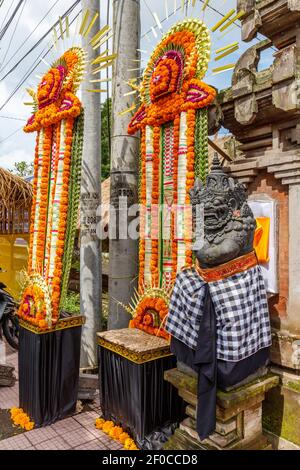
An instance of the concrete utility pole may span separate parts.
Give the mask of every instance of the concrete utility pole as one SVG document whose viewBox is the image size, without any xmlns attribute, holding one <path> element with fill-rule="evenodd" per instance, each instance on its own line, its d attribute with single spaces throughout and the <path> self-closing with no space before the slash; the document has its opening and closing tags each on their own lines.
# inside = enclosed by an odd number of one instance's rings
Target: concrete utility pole
<svg viewBox="0 0 300 470">
<path fill-rule="evenodd" d="M 80 289 L 81 311 L 86 317 L 86 323 L 83 328 L 81 352 L 81 368 L 87 369 L 96 367 L 97 363 L 96 333 L 102 329 L 102 287 L 101 242 L 96 233 L 97 219 L 96 215 L 97 209 L 101 202 L 101 122 L 100 93 L 92 93 L 85 90 L 89 87 L 85 84 L 82 91 L 82 98 L 85 114 L 81 196 L 81 237 L 80 260 Z M 94 14 L 99 11 L 99 0 L 82 0 L 82 11 L 90 10 L 89 19 L 93 18 Z M 99 52 L 89 45 L 89 38 L 83 38 L 83 45 L 88 54 L 87 60 L 90 61 L 98 56 Z M 100 28 L 100 20 L 98 16 L 89 35 L 91 38 Z M 86 77 L 86 81 L 96 78 L 91 73 L 91 67 L 89 66 Z M 95 89 L 100 88 L 100 83 L 93 83 L 90 88 Z"/>
<path fill-rule="evenodd" d="M 125 82 L 139 75 L 138 71 L 128 71 L 128 69 L 134 69 L 138 67 L 137 63 L 130 59 L 139 59 L 138 51 L 140 39 L 140 0 L 113 0 L 114 18 L 114 53 L 118 54 L 114 64 L 113 79 L 113 92 L 112 113 L 113 117 L 111 163 L 111 203 L 117 215 L 117 220 L 124 217 L 126 209 L 119 209 L 119 196 L 123 196 L 127 202 L 128 209 L 133 204 L 138 202 L 138 171 L 139 137 L 127 135 L 127 127 L 131 117 L 131 112 L 120 117 L 119 113 L 125 109 L 131 107 L 137 99 L 136 95 L 123 96 L 131 90 Z M 108 325 L 109 329 L 116 329 L 128 326 L 129 316 L 118 304 L 117 300 L 127 304 L 130 300 L 135 286 L 138 270 L 138 240 L 128 239 L 123 239 L 124 235 L 117 229 L 116 239 L 110 239 L 109 301 L 109 318 Z M 110 222 L 111 228 L 114 220 L 111 212 Z"/>
</svg>

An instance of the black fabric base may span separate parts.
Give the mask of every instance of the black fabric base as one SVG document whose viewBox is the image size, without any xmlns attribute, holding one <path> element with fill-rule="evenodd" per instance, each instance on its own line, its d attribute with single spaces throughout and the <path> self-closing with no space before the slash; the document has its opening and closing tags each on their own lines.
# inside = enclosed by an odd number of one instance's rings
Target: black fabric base
<svg viewBox="0 0 300 470">
<path fill-rule="evenodd" d="M 197 431 L 201 440 L 206 438 L 215 431 L 216 423 L 216 397 L 217 387 L 223 390 L 238 384 L 253 374 L 261 368 L 269 365 L 269 348 L 262 349 L 253 355 L 239 362 L 228 362 L 219 360 L 210 362 L 204 363 L 205 368 L 203 371 L 203 364 L 198 364 L 197 352 L 193 350 L 180 341 L 173 337 L 171 341 L 171 350 L 176 356 L 178 360 L 198 373 L 198 395 L 197 418 Z"/>
<path fill-rule="evenodd" d="M 217 360 L 217 386 L 222 390 L 226 390 L 226 388 L 231 387 L 241 382 L 261 368 L 269 365 L 270 361 L 269 357 L 270 355 L 270 348 L 263 348 L 253 355 L 239 362 L 228 362 L 220 360 Z M 171 345 L 171 350 L 178 360 L 189 367 L 197 373 L 199 369 L 195 362 L 195 351 L 187 346 L 172 336 Z"/>
<path fill-rule="evenodd" d="M 19 395 L 20 405 L 35 423 L 37 427 L 51 424 L 58 420 L 63 418 L 74 412 L 76 408 L 78 389 L 80 358 L 81 326 L 43 334 L 35 334 L 21 327 L 19 339 Z"/>
<path fill-rule="evenodd" d="M 132 362 L 104 348 L 99 345 L 99 371 L 100 405 L 105 419 L 112 420 L 130 432 L 133 437 L 139 442 L 146 440 L 145 444 L 146 448 L 157 445 L 159 441 L 165 441 L 158 428 L 182 421 L 184 413 L 184 405 L 175 388 L 164 380 L 164 372 L 176 366 L 176 359 L 172 356 L 159 359 L 139 365 Z M 151 439 L 150 434 L 157 430 Z"/>
</svg>

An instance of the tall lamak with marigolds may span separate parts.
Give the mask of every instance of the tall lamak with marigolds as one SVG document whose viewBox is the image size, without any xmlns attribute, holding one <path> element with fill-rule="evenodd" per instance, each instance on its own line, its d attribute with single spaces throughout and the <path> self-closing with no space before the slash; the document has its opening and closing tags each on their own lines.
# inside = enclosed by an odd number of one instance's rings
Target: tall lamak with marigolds
<svg viewBox="0 0 300 470">
<path fill-rule="evenodd" d="M 84 320 L 84 315 L 73 315 L 64 309 L 74 246 L 74 240 L 77 227 L 81 180 L 81 167 L 84 127 L 84 114 L 82 104 L 76 95 L 80 86 L 88 86 L 86 91 L 100 93 L 101 71 L 112 64 L 113 56 L 101 51 L 104 37 L 109 31 L 108 25 L 98 31 L 99 13 L 92 14 L 87 10 L 79 17 L 75 35 L 80 34 L 97 56 L 88 60 L 87 51 L 81 46 L 74 46 L 76 39 L 72 33 L 68 16 L 64 21 L 60 20 L 59 34 L 55 29 L 53 49 L 57 56 L 42 77 L 37 90 L 27 90 L 32 98 L 33 112 L 24 129 L 26 133 L 36 133 L 33 192 L 30 233 L 29 264 L 25 276 L 23 293 L 18 314 L 20 318 L 20 358 L 19 362 L 20 388 L 20 413 L 13 411 L 21 423 L 33 422 L 38 426 L 50 424 L 74 412 L 76 408 L 78 387 L 81 338 L 81 331 Z M 83 80 L 88 66 L 94 77 L 90 86 Z M 77 44 L 83 43 L 79 36 Z M 65 47 L 69 42 L 70 48 Z"/>
<path fill-rule="evenodd" d="M 194 187 L 195 177 L 205 181 L 208 170 L 208 108 L 216 98 L 216 90 L 202 81 L 207 70 L 210 57 L 210 32 L 202 20 L 190 19 L 176 24 L 163 38 L 154 51 L 144 72 L 142 84 L 138 89 L 141 97 L 141 105 L 129 124 L 128 132 L 132 134 L 141 131 L 141 168 L 140 177 L 141 233 L 139 253 L 139 287 L 131 306 L 126 309 L 134 316 L 129 326 L 139 328 L 149 333 L 167 338 L 168 336 L 163 327 L 168 308 L 170 294 L 178 271 L 183 267 L 192 265 L 192 217 L 189 192 Z"/>
<path fill-rule="evenodd" d="M 69 275 L 76 227 L 80 188 L 80 170 L 83 136 L 83 110 L 80 102 L 75 94 L 81 79 L 84 68 L 85 54 L 81 48 L 74 47 L 63 54 L 43 77 L 36 94 L 31 91 L 36 111 L 30 118 L 24 128 L 25 132 L 37 132 L 34 168 L 33 199 L 30 234 L 30 251 L 27 278 L 19 313 L 21 318 L 42 330 L 50 329 L 59 320 L 60 310 L 65 298 Z"/>
</svg>

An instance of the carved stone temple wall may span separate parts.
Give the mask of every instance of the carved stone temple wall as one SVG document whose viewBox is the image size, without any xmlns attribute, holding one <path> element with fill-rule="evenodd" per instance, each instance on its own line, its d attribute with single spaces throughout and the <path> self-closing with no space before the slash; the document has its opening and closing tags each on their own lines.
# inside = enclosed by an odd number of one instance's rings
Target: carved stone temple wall
<svg viewBox="0 0 300 470">
<path fill-rule="evenodd" d="M 278 291 L 270 296 L 269 301 L 273 331 L 273 341 L 272 354 L 273 370 L 280 376 L 280 386 L 268 393 L 264 406 L 264 426 L 270 433 L 300 445 L 300 0 L 237 0 L 238 9 L 247 12 L 242 19 L 242 40 L 249 41 L 259 34 L 265 36 L 265 40 L 248 49 L 237 62 L 233 75 L 231 88 L 221 92 L 219 98 L 220 109 L 216 113 L 212 109 L 211 116 L 220 116 L 216 127 L 221 124 L 232 133 L 239 143 L 239 157 L 230 166 L 230 170 L 234 177 L 247 185 L 252 199 L 261 196 L 277 201 L 277 263 Z M 273 62 L 271 66 L 263 71 L 258 69 L 261 53 L 268 48 L 273 55 Z"/>
</svg>

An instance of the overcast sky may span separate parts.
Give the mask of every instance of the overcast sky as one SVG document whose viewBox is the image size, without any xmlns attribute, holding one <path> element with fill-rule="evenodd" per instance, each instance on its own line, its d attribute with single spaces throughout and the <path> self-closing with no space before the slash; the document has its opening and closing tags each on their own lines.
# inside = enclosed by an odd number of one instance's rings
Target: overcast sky
<svg viewBox="0 0 300 470">
<path fill-rule="evenodd" d="M 41 43 L 8 77 L 3 80 L 4 76 L 18 61 L 41 37 L 74 2 L 74 0 L 26 0 L 24 8 L 18 12 L 8 31 L 0 43 L 0 109 L 27 72 L 49 47 L 50 36 Z M 7 119 L 9 116 L 17 119 L 26 119 L 31 113 L 31 108 L 23 105 L 23 101 L 30 101 L 25 90 L 28 86 L 37 87 L 38 81 L 35 75 L 42 75 L 47 69 L 46 64 L 41 64 L 30 76 L 20 89 L 0 111 L 0 166 L 12 169 L 14 162 L 24 161 L 32 162 L 34 152 L 34 136 L 30 134 L 24 134 L 22 130 L 17 130 L 25 123 L 20 120 Z M 169 19 L 162 22 L 164 34 L 176 22 L 186 17 L 186 10 L 180 10 L 173 14 L 175 6 L 179 7 L 182 0 L 141 0 L 141 29 L 142 33 L 141 48 L 148 52 L 142 53 L 143 65 L 145 65 L 150 53 L 159 40 L 161 36 L 151 12 L 156 12 L 161 21 L 166 17 L 166 2 L 168 7 Z M 242 43 L 238 52 L 216 63 L 212 60 L 205 80 L 220 89 L 230 86 L 231 80 L 231 72 L 213 76 L 210 70 L 214 67 L 236 61 L 243 51 L 248 48 L 250 44 Z M 203 2 L 196 0 L 194 7 L 190 6 L 188 10 L 188 17 L 197 17 L 203 19 L 210 28 L 222 17 L 210 8 L 206 8 L 205 15 L 201 10 Z M 214 33 L 212 39 L 212 51 L 235 41 L 240 41 L 240 28 L 235 27 L 223 37 L 221 32 Z M 236 7 L 236 0 L 210 0 L 209 5 L 223 14 Z M 6 22 L 5 17 L 10 15 L 18 3 L 18 0 L 4 0 L 0 10 L 0 30 L 2 29 L 1 24 Z M 100 0 L 101 22 L 106 24 L 106 16 L 107 0 Z M 71 21 L 80 10 L 80 4 L 69 17 Z M 158 37 L 151 32 L 145 36 L 146 32 L 150 30 L 153 25 Z M 50 55 L 45 59 L 51 62 L 54 57 Z M 34 30 L 45 15 L 46 16 L 39 27 Z M 263 59 L 268 66 L 269 56 Z M 16 52 L 20 47 L 20 51 Z"/>
</svg>

